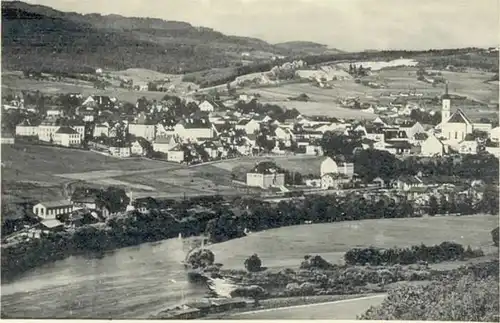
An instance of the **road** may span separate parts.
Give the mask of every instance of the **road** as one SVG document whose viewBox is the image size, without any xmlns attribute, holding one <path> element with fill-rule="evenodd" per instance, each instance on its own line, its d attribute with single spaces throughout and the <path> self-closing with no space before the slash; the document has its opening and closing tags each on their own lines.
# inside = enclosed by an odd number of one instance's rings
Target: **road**
<svg viewBox="0 0 500 323">
<path fill-rule="evenodd" d="M 358 298 L 324 303 L 311 304 L 279 308 L 254 311 L 234 314 L 229 318 L 234 319 L 291 319 L 312 319 L 335 320 L 339 319 L 346 320 L 354 320 L 359 315 L 363 313 L 372 306 L 377 306 L 381 304 L 386 294 Z"/>
</svg>

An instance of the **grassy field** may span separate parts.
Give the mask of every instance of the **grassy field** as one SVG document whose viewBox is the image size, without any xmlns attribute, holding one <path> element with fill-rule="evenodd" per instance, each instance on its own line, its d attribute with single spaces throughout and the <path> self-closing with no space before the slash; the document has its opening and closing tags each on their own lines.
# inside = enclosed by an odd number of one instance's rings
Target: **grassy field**
<svg viewBox="0 0 500 323">
<path fill-rule="evenodd" d="M 122 159 L 106 156 L 88 151 L 41 146 L 16 144 L 12 146 L 8 145 L 2 145 L 2 197 L 3 201 L 9 200 L 37 198 L 57 199 L 62 197 L 61 192 L 61 184 L 81 180 L 86 180 L 92 184 L 100 184 L 94 181 L 98 178 L 104 178 L 114 174 L 133 171 L 144 171 L 144 169 L 156 169 L 168 167 L 172 167 L 170 163 L 141 159 Z M 80 176 L 58 176 L 62 174 L 74 174 L 75 172 Z"/>
<path fill-rule="evenodd" d="M 325 159 L 324 157 L 308 156 L 279 156 L 275 157 L 268 157 L 246 158 L 242 159 L 225 161 L 211 165 L 212 166 L 226 171 L 230 173 L 236 169 L 244 169 L 249 170 L 258 163 L 264 161 L 272 161 L 281 167 L 292 172 L 299 172 L 303 174 L 312 174 L 320 176 L 320 164 Z"/>
<path fill-rule="evenodd" d="M 387 88 L 375 89 L 356 83 L 351 80 L 339 81 L 333 81 L 333 89 L 325 89 L 313 86 L 308 83 L 298 83 L 288 84 L 277 87 L 260 88 L 252 91 L 261 95 L 260 101 L 279 104 L 291 108 L 296 108 L 304 114 L 324 114 L 337 117 L 362 119 L 372 117 L 373 115 L 349 109 L 343 109 L 336 103 L 338 99 L 350 97 L 371 98 L 375 99 L 384 93 L 394 93 L 413 89 L 428 96 L 439 96 L 443 94 L 443 86 L 434 87 L 428 83 L 417 81 L 416 68 L 406 67 L 383 69 L 374 73 L 366 79 L 385 84 Z M 440 72 L 449 82 L 450 93 L 467 96 L 471 99 L 487 104 L 498 103 L 498 86 L 491 82 L 485 82 L 492 78 L 494 74 L 472 70 L 466 73 L 444 71 Z M 307 94 L 314 102 L 303 102 L 285 101 L 289 97 L 293 97 L 303 93 Z M 479 111 L 470 111 L 469 107 L 463 107 L 467 113 L 474 112 L 482 115 L 486 113 L 498 113 L 498 111 L 483 110 Z"/>
<path fill-rule="evenodd" d="M 122 101 L 132 102 L 135 103 L 137 99 L 144 96 L 149 99 L 161 100 L 167 93 L 163 92 L 133 91 L 120 88 L 110 88 L 103 90 L 96 89 L 88 82 L 78 81 L 74 83 L 43 81 L 24 79 L 14 76 L 2 77 L 2 92 L 6 93 L 10 91 L 17 92 L 28 89 L 34 91 L 38 90 L 42 93 L 50 95 L 68 93 L 81 93 L 85 96 L 94 95 L 102 95 L 115 97 Z"/>
<path fill-rule="evenodd" d="M 496 248 L 492 246 L 490 231 L 498 225 L 498 216 L 482 215 L 475 216 L 396 219 L 383 219 L 293 226 L 253 233 L 246 237 L 210 246 L 216 256 L 216 262 L 222 263 L 225 268 L 242 268 L 245 259 L 253 253 L 257 253 L 263 262 L 263 266 L 272 267 L 297 267 L 306 254 L 318 254 L 333 263 L 341 263 L 345 252 L 352 248 L 373 246 L 378 247 L 399 247 L 417 245 L 423 243 L 427 245 L 439 244 L 444 241 L 453 241 L 474 248 L 481 247 L 485 253 L 498 252 Z"/>
</svg>

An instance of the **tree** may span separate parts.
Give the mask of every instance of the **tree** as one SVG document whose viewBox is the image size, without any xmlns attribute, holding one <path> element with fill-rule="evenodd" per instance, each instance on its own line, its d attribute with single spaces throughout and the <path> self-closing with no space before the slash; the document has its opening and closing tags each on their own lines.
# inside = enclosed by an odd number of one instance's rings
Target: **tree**
<svg viewBox="0 0 500 323">
<path fill-rule="evenodd" d="M 499 245 L 499 227 L 497 227 L 497 228 L 491 231 L 492 239 L 494 243 L 494 244 L 497 248 Z"/>
<path fill-rule="evenodd" d="M 244 263 L 245 268 L 250 272 L 258 272 L 262 270 L 262 264 L 260 259 L 257 254 L 253 254 L 253 255 L 246 259 Z"/>
</svg>

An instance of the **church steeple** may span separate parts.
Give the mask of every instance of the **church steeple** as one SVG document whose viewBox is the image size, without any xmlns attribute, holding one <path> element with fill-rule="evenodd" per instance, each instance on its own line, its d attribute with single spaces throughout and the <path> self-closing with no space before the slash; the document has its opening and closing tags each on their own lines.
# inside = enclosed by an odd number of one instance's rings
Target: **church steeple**
<svg viewBox="0 0 500 323">
<path fill-rule="evenodd" d="M 441 122 L 443 123 L 447 122 L 449 120 L 451 113 L 451 102 L 450 97 L 448 91 L 448 82 L 446 82 L 445 85 L 445 93 L 442 97 L 442 99 Z"/>
<path fill-rule="evenodd" d="M 447 99 L 449 100 L 450 98 L 448 90 L 448 81 L 446 81 L 445 86 L 445 93 L 442 97 L 442 99 Z"/>
</svg>

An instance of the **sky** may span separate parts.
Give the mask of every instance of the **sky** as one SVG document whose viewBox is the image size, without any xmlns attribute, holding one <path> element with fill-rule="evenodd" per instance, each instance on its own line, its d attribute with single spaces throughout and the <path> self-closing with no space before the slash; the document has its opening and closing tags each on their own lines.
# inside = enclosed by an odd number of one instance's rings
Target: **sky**
<svg viewBox="0 0 500 323">
<path fill-rule="evenodd" d="M 332 47 L 350 51 L 370 49 L 414 49 L 474 47 L 498 46 L 500 42 L 499 11 L 499 0 L 97 0 L 23 0 L 30 3 L 46 5 L 62 11 L 71 11 L 83 13 L 117 14 L 125 16 L 161 18 L 167 20 L 185 21 L 195 26 L 209 27 L 229 35 L 256 37 L 272 43 L 301 40 L 318 42 Z"/>
</svg>

